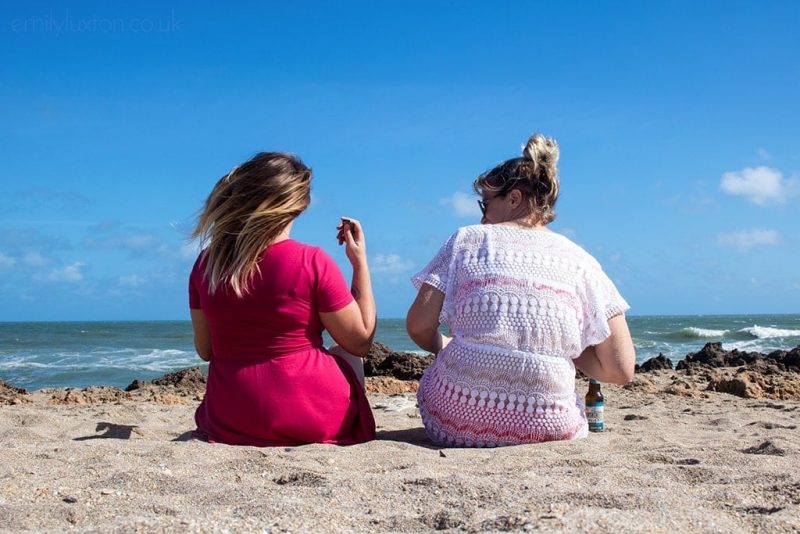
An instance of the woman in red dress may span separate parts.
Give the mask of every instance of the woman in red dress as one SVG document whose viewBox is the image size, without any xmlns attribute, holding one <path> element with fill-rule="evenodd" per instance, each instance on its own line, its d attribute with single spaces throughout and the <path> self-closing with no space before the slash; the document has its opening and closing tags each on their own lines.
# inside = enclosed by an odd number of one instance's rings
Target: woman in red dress
<svg viewBox="0 0 800 534">
<path fill-rule="evenodd" d="M 363 365 L 359 359 L 369 353 L 376 324 L 376 310 L 367 263 L 364 234 L 358 220 L 342 219 L 337 237 L 354 269 L 350 291 L 336 263 L 322 249 L 297 242 L 289 237 L 294 219 L 310 204 L 311 170 L 297 158 L 285 153 L 260 153 L 219 180 L 207 200 L 194 233 L 205 244 L 190 275 L 189 292 L 195 346 L 200 357 L 210 363 L 205 398 L 194 414 L 199 435 L 213 442 L 261 446 L 284 446 L 311 443 L 355 444 L 375 439 L 375 424 L 363 387 Z M 323 345 L 322 330 L 327 330 L 339 347 L 329 352 Z"/>
</svg>

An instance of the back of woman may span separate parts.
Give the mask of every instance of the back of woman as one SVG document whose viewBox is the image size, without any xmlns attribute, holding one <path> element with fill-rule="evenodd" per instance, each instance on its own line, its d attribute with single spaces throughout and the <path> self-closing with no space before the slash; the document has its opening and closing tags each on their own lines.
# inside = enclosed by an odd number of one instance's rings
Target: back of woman
<svg viewBox="0 0 800 534">
<path fill-rule="evenodd" d="M 363 386 L 363 365 L 355 355 L 363 357 L 369 349 L 375 327 L 375 307 L 366 259 L 365 244 L 359 221 L 345 219 L 339 227 L 339 244 L 347 243 L 346 252 L 353 266 L 352 295 L 337 264 L 323 250 L 290 239 L 291 224 L 309 206 L 311 170 L 291 154 L 268 152 L 258 154 L 218 181 L 208 198 L 194 234 L 206 244 L 193 267 L 189 282 L 189 299 L 197 352 L 209 365 L 206 394 L 195 415 L 198 433 L 210 441 L 257 446 L 294 445 L 306 443 L 355 444 L 375 438 L 375 425 Z M 339 346 L 328 350 L 323 345 L 322 330 L 327 329 Z"/>
<path fill-rule="evenodd" d="M 420 292 L 406 319 L 410 336 L 423 348 L 438 354 L 421 379 L 418 397 L 421 414 L 429 436 L 438 443 L 453 446 L 496 446 L 584 437 L 588 431 L 584 408 L 574 386 L 576 366 L 594 378 L 624 383 L 633 371 L 634 352 L 623 314 L 629 307 L 595 259 L 577 245 L 546 227 L 555 217 L 554 207 L 559 188 L 557 172 L 558 148 L 553 140 L 536 134 L 530 139 L 521 158 L 510 159 L 477 178 L 474 184 L 483 213 L 482 224 L 461 228 L 450 237 L 430 263 L 411 280 Z M 452 340 L 438 333 L 440 323 L 450 328 Z"/>
<path fill-rule="evenodd" d="M 356 443 L 372 439 L 372 423 L 367 399 L 354 390 L 358 385 L 353 370 L 348 365 L 324 351 L 320 313 L 337 311 L 353 301 L 344 279 L 332 259 L 320 249 L 288 239 L 268 247 L 263 254 L 249 292 L 241 297 L 224 288 L 211 294 L 203 275 L 205 263 L 200 257 L 190 277 L 190 308 L 204 310 L 210 330 L 214 357 L 210 365 L 205 400 L 196 413 L 198 428 L 211 440 L 234 444 L 263 445 L 290 445 L 315 442 L 345 444 Z"/>
<path fill-rule="evenodd" d="M 420 407 L 424 422 L 435 439 L 450 445 L 489 446 L 585 437 L 587 424 L 575 387 L 575 367 L 572 360 L 587 347 L 602 341 L 608 334 L 607 318 L 625 311 L 627 305 L 593 259 L 565 237 L 550 231 L 498 225 L 477 225 L 462 228 L 451 237 L 431 264 L 412 280 L 418 288 L 424 283 L 443 289 L 444 299 L 440 320 L 450 329 L 453 339 L 439 354 L 420 384 Z"/>
</svg>

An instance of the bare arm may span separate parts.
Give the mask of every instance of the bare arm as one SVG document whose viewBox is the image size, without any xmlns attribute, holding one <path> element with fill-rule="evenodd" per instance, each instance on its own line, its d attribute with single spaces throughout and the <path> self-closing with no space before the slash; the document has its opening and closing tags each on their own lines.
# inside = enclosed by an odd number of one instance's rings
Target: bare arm
<svg viewBox="0 0 800 534">
<path fill-rule="evenodd" d="M 360 223 L 353 219 L 343 219 L 343 223 L 339 227 L 339 241 L 346 243 L 346 254 L 353 268 L 351 291 L 355 301 L 339 311 L 319 314 L 323 325 L 331 335 L 335 342 L 351 354 L 362 357 L 366 356 L 371 347 L 377 323 L 376 308 L 367 260 L 365 238 Z"/>
<path fill-rule="evenodd" d="M 608 324 L 612 334 L 605 340 L 597 345 L 589 347 L 574 361 L 576 367 L 586 374 L 602 382 L 613 383 L 622 385 L 633 379 L 635 362 L 635 351 L 627 323 L 624 315 L 618 315 L 608 320 Z"/>
<path fill-rule="evenodd" d="M 436 354 L 449 343 L 450 338 L 444 336 L 438 331 L 439 317 L 444 301 L 444 294 L 429 284 L 423 284 L 414 302 L 408 312 L 406 324 L 409 335 L 419 347 L 432 353 Z"/>
<path fill-rule="evenodd" d="M 194 334 L 194 344 L 199 357 L 205 361 L 210 361 L 213 357 L 210 331 L 206 317 L 203 311 L 199 309 L 190 309 L 192 325 Z"/>
</svg>

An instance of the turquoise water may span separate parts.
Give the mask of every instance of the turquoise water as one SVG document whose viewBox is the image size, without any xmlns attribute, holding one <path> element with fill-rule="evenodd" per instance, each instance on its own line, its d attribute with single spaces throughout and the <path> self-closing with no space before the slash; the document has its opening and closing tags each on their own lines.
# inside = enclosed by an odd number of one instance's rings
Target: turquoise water
<svg viewBox="0 0 800 534">
<path fill-rule="evenodd" d="M 0 378 L 11 384 L 33 390 L 45 387 L 84 387 L 90 385 L 108 385 L 124 387 L 134 379 L 151 379 L 174 370 L 203 363 L 194 353 L 191 326 L 189 321 L 144 321 L 140 322 L 28 322 L 0 323 Z M 628 318 L 640 362 L 661 353 L 676 361 L 683 358 L 687 353 L 699 350 L 706 342 L 721 341 L 725 348 L 765 352 L 780 349 L 789 349 L 800 345 L 800 315 L 731 315 L 727 316 L 636 316 Z M 396 350 L 418 350 L 406 334 L 404 319 L 379 320 L 376 340 Z"/>
</svg>

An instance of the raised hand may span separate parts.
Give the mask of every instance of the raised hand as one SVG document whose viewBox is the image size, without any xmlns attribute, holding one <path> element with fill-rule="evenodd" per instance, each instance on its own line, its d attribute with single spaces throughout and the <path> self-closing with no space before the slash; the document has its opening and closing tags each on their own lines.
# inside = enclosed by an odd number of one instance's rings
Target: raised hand
<svg viewBox="0 0 800 534">
<path fill-rule="evenodd" d="M 346 217 L 342 217 L 341 222 L 337 227 L 338 232 L 337 237 L 339 245 L 345 244 L 346 248 L 345 252 L 349 260 L 353 266 L 365 264 L 367 260 L 365 236 L 361 224 L 358 220 Z"/>
</svg>

